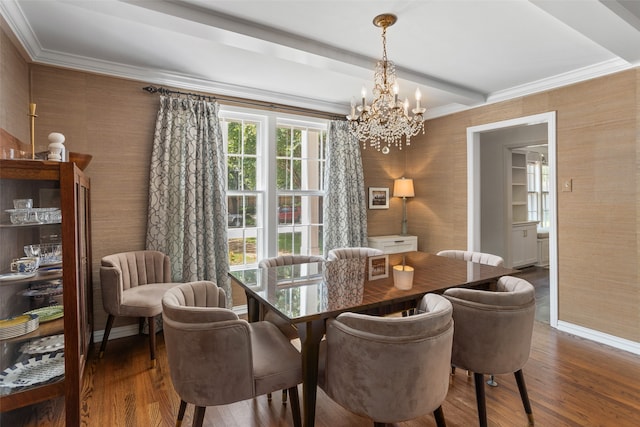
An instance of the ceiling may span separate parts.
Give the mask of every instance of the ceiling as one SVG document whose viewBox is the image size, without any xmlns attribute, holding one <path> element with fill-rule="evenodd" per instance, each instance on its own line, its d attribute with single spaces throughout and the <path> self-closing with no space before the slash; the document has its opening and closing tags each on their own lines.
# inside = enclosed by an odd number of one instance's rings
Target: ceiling
<svg viewBox="0 0 640 427">
<path fill-rule="evenodd" d="M 411 98 L 419 86 L 428 118 L 549 89 L 640 65 L 640 0 L 413 0 L 348 0 L 332 1 L 308 0 L 286 1 L 254 0 L 213 1 L 201 0 L 0 0 L 0 12 L 33 62 L 133 79 L 152 84 L 280 103 L 346 115 L 353 96 L 359 97 L 363 84 L 371 94 L 374 64 L 382 55 L 381 30 L 371 23 L 376 15 L 389 12 L 398 16 L 398 22 L 387 30 L 388 58 L 396 63 L 401 98 Z"/>
</svg>

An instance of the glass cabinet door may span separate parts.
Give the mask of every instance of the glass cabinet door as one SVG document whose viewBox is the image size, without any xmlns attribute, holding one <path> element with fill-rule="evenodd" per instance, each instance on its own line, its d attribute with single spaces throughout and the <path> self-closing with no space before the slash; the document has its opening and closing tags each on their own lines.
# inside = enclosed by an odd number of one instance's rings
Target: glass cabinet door
<svg viewBox="0 0 640 427">
<path fill-rule="evenodd" d="M 89 180 L 73 163 L 18 160 L 0 160 L 0 413 L 61 396 L 65 397 L 65 419 L 67 425 L 79 425 L 82 378 L 92 336 L 92 291 L 91 278 Z"/>
<path fill-rule="evenodd" d="M 56 382 L 64 378 L 64 316 L 62 267 L 63 253 L 60 200 L 60 188 L 58 179 L 3 179 L 1 180 L 0 219 L 0 319 L 0 396 L 5 396 Z"/>
</svg>

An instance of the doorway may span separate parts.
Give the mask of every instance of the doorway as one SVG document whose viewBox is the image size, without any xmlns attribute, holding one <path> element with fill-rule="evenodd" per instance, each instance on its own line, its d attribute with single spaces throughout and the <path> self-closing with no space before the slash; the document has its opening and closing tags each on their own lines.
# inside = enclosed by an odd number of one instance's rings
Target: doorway
<svg viewBox="0 0 640 427">
<path fill-rule="evenodd" d="M 468 249 L 474 251 L 489 251 L 501 242 L 505 243 L 511 226 L 510 203 L 507 207 L 506 173 L 503 160 L 498 159 L 500 166 L 499 170 L 488 177 L 483 174 L 483 164 L 485 169 L 490 168 L 485 160 L 494 156 L 501 158 L 512 149 L 529 145 L 531 141 L 511 139 L 498 143 L 488 143 L 488 136 L 501 133 L 515 135 L 526 133 L 528 127 L 544 125 L 548 156 L 547 161 L 549 169 L 549 193 L 548 208 L 550 213 L 549 236 L 549 322 L 552 327 L 557 327 L 558 315 L 557 264 L 557 231 L 556 126 L 556 112 L 544 113 L 467 128 L 468 212 Z M 486 205 L 498 206 L 489 216 L 486 212 Z M 494 222 L 483 222 L 483 203 L 485 207 L 485 219 L 490 216 Z"/>
</svg>

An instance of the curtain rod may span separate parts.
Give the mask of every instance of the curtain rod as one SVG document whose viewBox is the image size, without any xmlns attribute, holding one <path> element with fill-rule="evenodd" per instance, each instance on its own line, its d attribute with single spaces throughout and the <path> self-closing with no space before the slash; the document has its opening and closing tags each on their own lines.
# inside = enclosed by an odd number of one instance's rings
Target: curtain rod
<svg viewBox="0 0 640 427">
<path fill-rule="evenodd" d="M 232 103 L 250 105 L 273 110 L 286 110 L 303 113 L 310 115 L 324 117 L 333 120 L 345 120 L 344 117 L 336 114 L 330 113 L 298 107 L 271 103 L 259 101 L 255 101 L 238 98 L 227 98 L 218 96 L 178 91 L 169 89 L 163 87 L 147 86 L 142 88 L 145 91 L 151 94 L 158 93 L 164 95 L 174 94 L 188 96 L 211 101 L 226 101 Z"/>
</svg>

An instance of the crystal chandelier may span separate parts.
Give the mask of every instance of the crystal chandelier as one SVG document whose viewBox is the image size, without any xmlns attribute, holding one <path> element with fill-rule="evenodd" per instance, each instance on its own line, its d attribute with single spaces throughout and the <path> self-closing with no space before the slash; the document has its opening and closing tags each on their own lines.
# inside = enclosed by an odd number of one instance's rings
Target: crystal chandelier
<svg viewBox="0 0 640 427">
<path fill-rule="evenodd" d="M 382 27 L 383 56 L 382 60 L 377 62 L 375 70 L 373 94 L 374 98 L 371 104 L 367 105 L 365 88 L 362 89 L 361 105 L 357 105 L 354 97 L 351 102 L 351 113 L 347 116 L 351 132 L 362 142 L 365 149 L 367 141 L 373 147 L 385 154 L 389 153 L 391 144 L 401 150 L 404 138 L 406 145 L 410 145 L 410 138 L 420 132 L 424 133 L 424 121 L 423 114 L 426 110 L 420 106 L 421 93 L 418 88 L 415 93 L 416 101 L 416 107 L 411 110 L 413 116 L 409 116 L 409 103 L 407 99 L 403 102 L 398 100 L 398 85 L 396 81 L 395 64 L 387 59 L 386 42 L 386 29 L 397 21 L 397 17 L 392 14 L 384 14 L 374 17 L 373 24 L 377 27 Z"/>
</svg>

